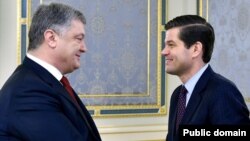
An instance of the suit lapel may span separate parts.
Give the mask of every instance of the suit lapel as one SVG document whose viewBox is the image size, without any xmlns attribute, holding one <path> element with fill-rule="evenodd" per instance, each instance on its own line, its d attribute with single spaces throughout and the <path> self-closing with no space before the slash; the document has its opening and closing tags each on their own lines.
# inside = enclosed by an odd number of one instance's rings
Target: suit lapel
<svg viewBox="0 0 250 141">
<path fill-rule="evenodd" d="M 76 92 L 74 90 L 74 94 L 79 105 L 78 107 L 75 103 L 74 101 L 74 103 L 76 107 L 80 113 L 85 122 L 94 138 L 97 140 L 102 140 L 99 138 L 101 137 L 96 135 L 99 135 L 98 131 L 95 126 L 91 126 L 91 125 L 95 125 L 94 121 L 93 120 L 85 106 L 82 102 L 80 98 L 78 97 Z M 93 127 L 95 128 L 92 128 Z"/>
<path fill-rule="evenodd" d="M 175 127 L 177 112 L 177 107 L 178 99 L 180 92 L 181 88 L 181 84 L 179 87 L 178 86 L 174 92 L 173 92 L 171 100 L 171 104 L 169 105 L 171 105 L 170 110 L 171 116 L 170 114 L 169 120 L 171 128 L 169 129 L 175 129 L 172 131 L 172 135 L 176 134 L 175 133 L 175 131 L 176 125 Z"/>
<path fill-rule="evenodd" d="M 87 110 L 77 95 L 76 97 L 78 102 L 80 106 L 80 107 L 76 105 L 76 104 L 72 99 L 65 88 L 62 85 L 54 76 L 41 66 L 32 60 L 26 57 L 25 56 L 23 63 L 24 66 L 31 70 L 38 75 L 41 79 L 42 80 L 49 85 L 54 89 L 56 90 L 73 105 L 76 107 L 79 112 L 81 116 L 84 120 L 86 124 L 90 130 L 91 134 L 98 140 L 101 138 L 97 139 L 97 138 L 92 128 L 89 123 L 90 122 L 90 118 Z M 75 96 L 76 94 L 74 90 Z M 93 122 L 92 120 L 91 122 Z M 87 116 L 89 117 L 86 117 Z"/>
<path fill-rule="evenodd" d="M 189 122 L 194 114 L 201 101 L 203 97 L 203 93 L 202 92 L 204 88 L 205 88 L 208 81 L 213 72 L 210 66 L 208 66 L 208 67 L 202 75 L 195 86 L 195 87 L 189 101 L 187 106 L 186 108 L 186 112 L 184 113 L 184 117 L 182 122 L 184 123 L 184 124 Z"/>
<path fill-rule="evenodd" d="M 90 116 L 89 112 L 87 110 L 84 105 L 81 101 L 79 97 L 78 97 L 76 92 L 73 89 L 75 97 L 78 103 L 78 106 L 73 100 L 70 96 L 65 88 L 60 84 L 58 88 L 57 84 L 55 87 L 56 87 L 55 89 L 59 90 L 59 94 L 60 93 L 70 102 L 71 102 L 72 106 L 73 104 L 74 106 L 80 114 L 82 118 L 87 126 L 90 132 L 93 136 L 95 138 L 98 140 L 101 140 L 96 138 L 98 138 L 97 135 L 99 134 L 95 126 L 95 133 L 94 130 L 91 125 L 95 125 L 95 124 L 91 117 Z"/>
<path fill-rule="evenodd" d="M 71 98 L 65 89 L 59 81 L 49 72 L 44 68 L 32 60 L 26 57 L 25 56 L 23 63 L 23 65 L 31 70 L 35 73 L 36 73 L 36 75 L 40 77 L 41 81 L 42 80 L 56 90 L 57 90 L 67 99 L 71 102 L 73 103 L 73 100 L 72 102 Z"/>
<path fill-rule="evenodd" d="M 41 66 L 32 60 L 26 57 L 25 58 L 23 62 L 23 65 L 32 71 L 42 80 L 46 83 L 50 85 L 50 86 L 54 86 L 55 84 L 60 85 L 60 83 L 54 76 Z"/>
</svg>

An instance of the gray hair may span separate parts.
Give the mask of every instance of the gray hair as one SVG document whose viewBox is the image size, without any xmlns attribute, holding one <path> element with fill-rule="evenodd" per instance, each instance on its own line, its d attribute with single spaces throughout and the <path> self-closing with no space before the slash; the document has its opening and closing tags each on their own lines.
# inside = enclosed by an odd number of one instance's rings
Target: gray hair
<svg viewBox="0 0 250 141">
<path fill-rule="evenodd" d="M 71 25 L 72 20 L 78 20 L 82 22 L 84 24 L 86 24 L 86 20 L 84 16 L 80 11 L 73 8 L 67 5 L 56 3 L 52 3 L 48 5 L 40 5 L 37 10 L 34 14 L 32 20 L 28 36 L 29 36 L 29 43 L 28 50 L 36 49 L 44 40 L 44 33 L 47 29 L 51 29 L 55 32 L 60 35 Z"/>
</svg>

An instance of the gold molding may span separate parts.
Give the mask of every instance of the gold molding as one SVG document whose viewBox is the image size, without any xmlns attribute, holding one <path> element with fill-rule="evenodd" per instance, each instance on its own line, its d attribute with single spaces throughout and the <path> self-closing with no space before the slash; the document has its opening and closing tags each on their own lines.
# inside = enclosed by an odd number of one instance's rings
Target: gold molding
<svg viewBox="0 0 250 141">
<path fill-rule="evenodd" d="M 17 52 L 17 64 L 20 64 L 21 62 L 21 1 L 19 0 L 17 0 L 17 37 L 16 35 L 17 39 L 17 48 L 16 46 Z"/>
<path fill-rule="evenodd" d="M 206 18 L 207 22 L 209 19 L 208 20 L 209 17 L 208 13 L 209 11 L 208 10 L 209 0 L 199 0 L 199 12 L 198 10 L 199 15 L 205 18 Z M 206 5 L 205 9 L 203 9 L 203 5 L 204 5 L 203 1 L 205 1 Z M 206 12 L 204 15 L 204 10 Z"/>
</svg>

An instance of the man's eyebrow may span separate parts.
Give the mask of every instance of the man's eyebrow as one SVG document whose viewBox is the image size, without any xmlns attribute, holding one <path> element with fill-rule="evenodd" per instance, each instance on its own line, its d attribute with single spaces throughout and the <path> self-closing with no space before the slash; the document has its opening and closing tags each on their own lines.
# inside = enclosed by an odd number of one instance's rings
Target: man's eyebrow
<svg viewBox="0 0 250 141">
<path fill-rule="evenodd" d="M 82 33 L 80 34 L 75 35 L 75 37 L 80 37 L 80 35 L 83 39 L 85 36 L 86 35 Z"/>
<path fill-rule="evenodd" d="M 169 41 L 165 41 L 165 43 L 176 43 L 172 40 L 167 40 Z"/>
</svg>

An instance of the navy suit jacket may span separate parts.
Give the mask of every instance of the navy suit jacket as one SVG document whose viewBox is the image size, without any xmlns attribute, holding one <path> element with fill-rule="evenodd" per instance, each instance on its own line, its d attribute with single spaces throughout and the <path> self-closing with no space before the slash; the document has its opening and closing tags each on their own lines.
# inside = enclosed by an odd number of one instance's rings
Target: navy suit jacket
<svg viewBox="0 0 250 141">
<path fill-rule="evenodd" d="M 249 111 L 246 105 L 243 97 L 239 90 L 236 88 L 235 84 L 224 77 L 214 72 L 210 66 L 209 66 L 202 75 L 198 81 L 194 89 L 187 106 L 182 120 L 180 124 L 185 125 L 237 125 L 246 124 L 250 125 Z M 181 86 L 176 88 L 171 97 L 170 104 L 168 131 L 167 137 L 167 141 L 178 141 L 178 133 L 175 133 L 176 129 L 175 128 L 175 124 L 177 108 L 177 104 L 178 96 L 180 93 Z"/>
<path fill-rule="evenodd" d="M 23 62 L 23 64 L 17 67 L 17 68 L 1 89 L 0 94 L 0 140 L 3 141 L 101 141 L 99 133 L 93 120 L 84 105 L 78 97 L 76 97 L 80 106 L 75 105 L 66 90 L 58 80 L 45 69 L 38 64 L 26 57 Z"/>
</svg>

